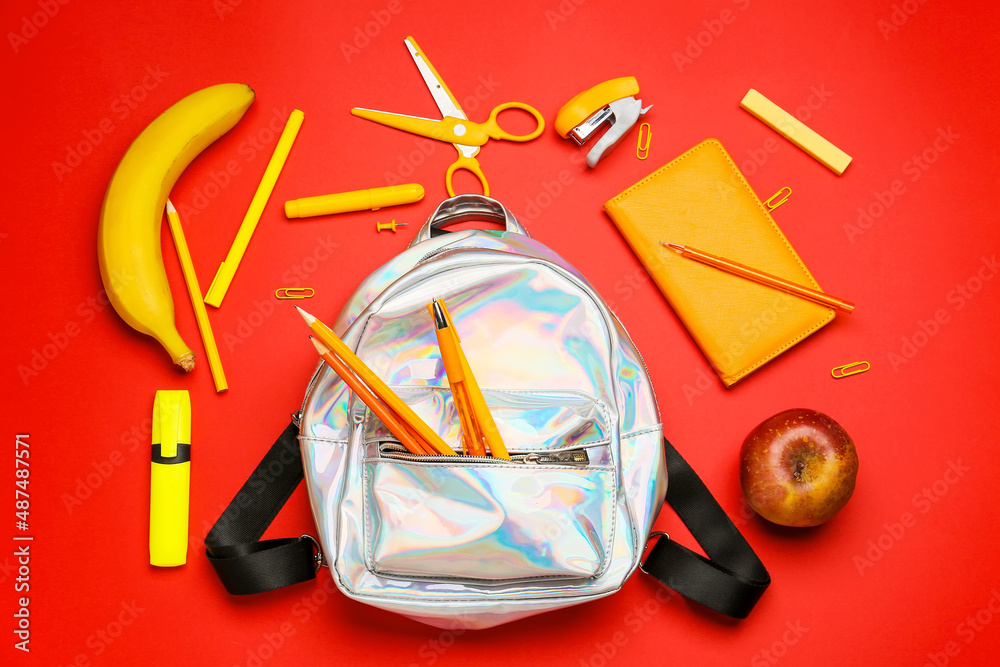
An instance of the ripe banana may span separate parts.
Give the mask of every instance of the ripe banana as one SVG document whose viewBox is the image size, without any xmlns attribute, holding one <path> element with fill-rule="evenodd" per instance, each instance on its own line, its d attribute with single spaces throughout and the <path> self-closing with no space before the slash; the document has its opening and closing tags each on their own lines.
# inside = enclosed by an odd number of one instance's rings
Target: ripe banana
<svg viewBox="0 0 1000 667">
<path fill-rule="evenodd" d="M 121 318 L 133 328 L 158 340 L 175 362 L 188 372 L 194 368 L 194 354 L 181 338 L 175 326 L 173 300 L 164 267 L 161 249 L 161 226 L 165 203 L 171 189 L 183 171 L 202 151 L 239 121 L 255 98 L 255 92 L 247 85 L 229 83 L 208 87 L 183 98 L 152 122 L 133 142 L 113 175 L 103 203 L 99 224 L 98 258 L 103 282 L 110 301 Z"/>
</svg>

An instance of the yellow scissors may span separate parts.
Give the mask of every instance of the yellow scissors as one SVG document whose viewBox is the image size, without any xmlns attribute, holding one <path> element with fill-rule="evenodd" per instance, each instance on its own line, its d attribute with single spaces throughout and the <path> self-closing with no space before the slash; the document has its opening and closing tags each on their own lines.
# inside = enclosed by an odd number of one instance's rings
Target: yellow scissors
<svg viewBox="0 0 1000 667">
<path fill-rule="evenodd" d="M 446 171 L 446 186 L 450 197 L 455 195 L 452 183 L 453 174 L 458 170 L 467 170 L 474 174 L 481 183 L 485 195 L 489 196 L 489 186 L 476 158 L 481 148 L 489 139 L 525 142 L 537 138 L 544 131 L 544 119 L 536 109 L 524 103 L 512 102 L 501 104 L 494 108 L 486 122 L 478 123 L 469 121 L 462 108 L 412 37 L 407 37 L 404 42 L 442 115 L 443 120 L 437 120 L 355 107 L 351 109 L 352 114 L 384 125 L 436 140 L 453 143 L 460 156 Z M 537 122 L 537 128 L 527 135 L 514 135 L 500 128 L 497 118 L 502 111 L 513 108 L 522 110 L 531 114 Z"/>
</svg>

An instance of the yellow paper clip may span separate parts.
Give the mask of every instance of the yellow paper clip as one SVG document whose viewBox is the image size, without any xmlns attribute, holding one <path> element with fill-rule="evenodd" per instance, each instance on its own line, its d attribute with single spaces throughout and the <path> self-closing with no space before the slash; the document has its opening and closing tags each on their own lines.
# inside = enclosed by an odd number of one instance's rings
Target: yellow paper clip
<svg viewBox="0 0 1000 667">
<path fill-rule="evenodd" d="M 788 186 L 784 186 L 763 203 L 769 212 L 773 211 L 788 200 L 793 190 Z"/>
<path fill-rule="evenodd" d="M 637 157 L 642 160 L 646 159 L 648 156 L 652 133 L 650 124 L 648 122 L 644 122 L 639 126 L 638 139 L 636 153 Z M 644 138 L 643 132 L 644 128 L 646 131 Z"/>
<path fill-rule="evenodd" d="M 871 364 L 866 361 L 861 361 L 859 362 L 854 362 L 836 367 L 831 370 L 831 376 L 837 379 L 865 372 L 871 368 Z"/>
<path fill-rule="evenodd" d="M 281 299 L 303 299 L 310 298 L 315 295 L 315 290 L 312 288 L 299 288 L 288 287 L 277 289 L 275 293 L 276 298 Z"/>
</svg>

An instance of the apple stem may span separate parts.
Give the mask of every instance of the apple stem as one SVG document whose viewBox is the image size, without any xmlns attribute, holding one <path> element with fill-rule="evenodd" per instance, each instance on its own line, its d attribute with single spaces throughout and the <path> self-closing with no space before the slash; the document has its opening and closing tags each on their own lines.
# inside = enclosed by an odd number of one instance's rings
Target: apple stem
<svg viewBox="0 0 1000 667">
<path fill-rule="evenodd" d="M 793 473 L 794 479 L 801 481 L 801 474 L 805 467 L 805 463 L 801 461 L 797 461 L 795 465 L 795 469 Z"/>
</svg>

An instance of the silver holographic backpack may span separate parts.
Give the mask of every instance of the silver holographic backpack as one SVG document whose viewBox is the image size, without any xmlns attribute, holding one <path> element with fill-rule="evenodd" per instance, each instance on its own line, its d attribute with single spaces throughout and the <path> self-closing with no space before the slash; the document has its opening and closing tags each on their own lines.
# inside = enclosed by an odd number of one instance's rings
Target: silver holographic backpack
<svg viewBox="0 0 1000 667">
<path fill-rule="evenodd" d="M 687 503 L 710 509 L 710 520 L 683 518 L 713 561 L 696 554 L 661 534 L 642 567 L 681 593 L 733 616 L 745 616 L 769 582 L 765 569 L 698 479 L 665 440 L 647 369 L 624 328 L 584 277 L 550 249 L 535 240 L 496 199 L 463 194 L 441 203 L 404 251 L 369 276 L 356 290 L 332 327 L 345 343 L 448 443 L 459 441 L 460 427 L 426 304 L 443 298 L 512 460 L 410 455 L 332 370 L 322 363 L 313 376 L 297 419 L 299 453 L 321 546 L 320 557 L 345 596 L 440 627 L 484 628 L 606 596 L 618 590 L 638 567 L 666 493 L 669 466 L 673 493 L 675 465 L 685 481 Z M 230 534 L 229 509 L 206 540 L 210 559 L 231 593 L 256 592 L 292 583 L 273 580 L 268 551 L 299 552 L 306 575 L 313 555 L 310 538 L 292 539 L 270 547 L 242 548 L 236 543 L 258 539 L 263 530 Z M 442 227 L 469 219 L 503 223 L 504 229 L 443 232 Z M 265 571 L 261 582 L 232 573 L 235 561 L 259 558 L 250 569 Z M 281 451 L 291 452 L 290 426 Z M 734 563 L 730 551 L 750 553 Z M 720 585 L 739 590 L 719 594 Z"/>
</svg>

